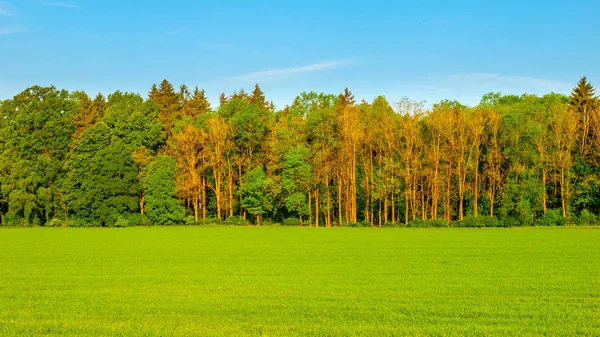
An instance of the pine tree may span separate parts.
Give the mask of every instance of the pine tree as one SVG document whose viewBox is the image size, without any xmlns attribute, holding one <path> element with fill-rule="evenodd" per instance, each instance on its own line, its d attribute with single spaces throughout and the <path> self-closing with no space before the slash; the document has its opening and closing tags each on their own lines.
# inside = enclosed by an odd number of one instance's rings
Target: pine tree
<svg viewBox="0 0 600 337">
<path fill-rule="evenodd" d="M 351 105 L 355 104 L 355 98 L 351 91 L 347 88 L 345 88 L 343 93 L 341 93 L 338 97 L 340 101 L 340 104 L 344 106 Z"/>
<path fill-rule="evenodd" d="M 263 109 L 267 109 L 267 104 L 265 96 L 258 84 L 256 84 L 254 89 L 250 97 L 250 103 L 254 104 L 258 106 Z"/>
<path fill-rule="evenodd" d="M 579 117 L 581 132 L 581 137 L 579 147 L 580 155 L 584 156 L 590 153 L 592 143 L 591 138 L 593 137 L 591 124 L 592 122 L 592 114 L 598 107 L 598 98 L 595 94 L 595 89 L 590 82 L 588 82 L 586 77 L 582 77 L 575 88 L 573 90 L 570 97 L 570 104 L 571 106 Z"/>
<path fill-rule="evenodd" d="M 190 116 L 195 119 L 200 115 L 211 111 L 211 107 L 209 102 L 205 95 L 205 91 L 201 90 L 197 87 L 195 87 L 193 94 L 192 93 L 191 98 L 186 101 L 183 108 L 183 116 Z"/>
</svg>

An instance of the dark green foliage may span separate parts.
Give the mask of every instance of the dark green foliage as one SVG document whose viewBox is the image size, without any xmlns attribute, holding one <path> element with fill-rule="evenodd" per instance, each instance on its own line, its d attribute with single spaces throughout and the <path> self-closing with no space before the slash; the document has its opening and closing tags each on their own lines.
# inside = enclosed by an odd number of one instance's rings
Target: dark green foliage
<svg viewBox="0 0 600 337">
<path fill-rule="evenodd" d="M 185 223 L 185 209 L 180 205 L 178 200 L 175 195 L 175 186 L 174 182 L 175 174 L 175 160 L 169 156 L 163 155 L 159 155 L 149 165 L 147 174 L 143 182 L 143 187 L 146 197 L 146 210 L 149 221 L 155 225 L 175 225 Z"/>
<path fill-rule="evenodd" d="M 501 220 L 508 226 L 512 227 L 519 226 L 532 226 L 536 217 L 542 212 L 541 201 L 543 191 L 543 187 L 536 178 L 527 176 L 520 179 L 510 179 L 504 187 L 501 199 L 501 206 L 499 210 Z"/>
<path fill-rule="evenodd" d="M 94 226 L 112 226 L 120 215 L 137 211 L 139 206 L 138 194 L 141 188 L 137 182 L 138 172 L 132 157 L 132 148 L 118 138 L 112 136 L 109 128 L 105 123 L 101 122 L 83 133 L 81 140 L 77 143 L 73 154 L 67 163 L 69 170 L 65 186 L 66 202 L 70 205 L 70 210 L 75 217 L 85 220 Z"/>
<path fill-rule="evenodd" d="M 441 228 L 448 227 L 448 223 L 444 220 L 440 219 L 436 220 L 428 220 L 416 219 L 411 221 L 410 221 L 407 227 L 412 228 Z"/>
<path fill-rule="evenodd" d="M 283 220 L 282 225 L 287 226 L 301 226 L 302 224 L 302 222 L 297 218 L 287 218 Z"/>
<path fill-rule="evenodd" d="M 579 226 L 593 226 L 598 225 L 598 219 L 596 215 L 584 209 L 581 213 L 576 219 L 576 224 Z"/>
<path fill-rule="evenodd" d="M 223 222 L 224 225 L 235 226 L 244 226 L 249 225 L 249 222 L 242 217 L 238 216 L 231 216 L 233 217 L 229 217 L 225 220 Z"/>
<path fill-rule="evenodd" d="M 127 222 L 128 222 L 129 226 L 146 226 L 150 225 L 150 221 L 146 215 L 137 213 L 132 213 L 134 214 L 128 214 L 126 218 Z"/>
<path fill-rule="evenodd" d="M 492 227 L 490 228 L 499 227 L 506 227 L 506 223 L 502 222 L 497 217 L 483 216 L 475 217 L 471 216 L 467 216 L 461 221 L 456 221 L 451 224 L 451 227 L 464 228 L 477 228 Z"/>
<path fill-rule="evenodd" d="M 221 106 L 213 112 L 203 90 L 181 86 L 178 90 L 165 80 L 151 88 L 148 100 L 137 94 L 119 92 L 91 99 L 84 91 L 69 92 L 51 87 L 31 87 L 12 99 L 0 101 L 0 217 L 2 226 L 56 226 L 61 223 L 81 227 L 224 223 L 231 225 L 260 224 L 265 221 L 290 225 L 322 226 L 391 227 L 412 218 L 409 227 L 466 227 L 596 225 L 600 207 L 600 107 L 593 87 L 584 77 L 569 97 L 552 93 L 543 96 L 488 94 L 473 108 L 447 99 L 428 109 L 407 99 L 392 105 L 382 96 L 358 103 L 349 88 L 339 95 L 309 92 L 300 94 L 289 107 L 276 111 L 257 84 L 249 95 L 243 90 L 221 97 Z"/>
<path fill-rule="evenodd" d="M 537 225 L 542 226 L 563 226 L 567 224 L 567 219 L 565 219 L 562 215 L 560 210 L 558 209 L 551 209 L 553 210 L 548 210 L 545 214 L 538 219 L 537 224 Z"/>
<path fill-rule="evenodd" d="M 52 87 L 44 87 L 34 86 L 17 95 L 11 100 L 3 101 L 0 108 L 0 208 L 4 202 L 11 213 L 21 219 L 24 224 L 39 224 L 61 215 L 65 209 L 61 201 L 61 193 L 59 187 L 64 176 L 63 161 L 69 150 L 74 126 L 71 118 L 77 109 L 77 104 L 65 90 L 60 91 Z M 7 223 L 22 222 L 11 220 Z"/>
<path fill-rule="evenodd" d="M 260 224 L 262 215 L 271 209 L 272 205 L 273 196 L 271 193 L 273 182 L 269 179 L 267 177 L 264 171 L 260 166 L 248 172 L 244 177 L 246 183 L 242 189 L 238 193 L 243 196 L 242 203 L 242 207 L 249 213 L 254 216 L 255 216 L 257 224 Z"/>
<path fill-rule="evenodd" d="M 282 182 L 283 188 L 287 195 L 285 202 L 286 208 L 289 212 L 297 214 L 301 218 L 309 214 L 308 204 L 306 195 L 310 187 L 311 182 L 313 178 L 312 167 L 307 161 L 310 155 L 310 151 L 302 146 L 291 151 L 286 154 L 283 169 L 283 178 Z"/>
</svg>

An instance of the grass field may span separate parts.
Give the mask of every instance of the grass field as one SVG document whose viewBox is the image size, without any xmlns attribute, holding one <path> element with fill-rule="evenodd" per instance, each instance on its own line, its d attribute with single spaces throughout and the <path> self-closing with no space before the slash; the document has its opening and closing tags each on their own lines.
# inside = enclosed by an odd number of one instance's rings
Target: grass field
<svg viewBox="0 0 600 337">
<path fill-rule="evenodd" d="M 0 335 L 84 335 L 107 336 L 151 335 L 172 336 L 215 335 L 231 336 L 258 335 L 271 336 L 432 335 L 600 335 L 600 230 L 544 229 L 449 230 L 387 229 L 323 229 L 268 227 L 182 227 L 178 228 L 81 229 L 0 229 Z"/>
</svg>

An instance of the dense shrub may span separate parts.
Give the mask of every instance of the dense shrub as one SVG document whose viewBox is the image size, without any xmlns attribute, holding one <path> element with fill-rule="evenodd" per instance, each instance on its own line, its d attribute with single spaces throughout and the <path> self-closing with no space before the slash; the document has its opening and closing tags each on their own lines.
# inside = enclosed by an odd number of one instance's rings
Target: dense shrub
<svg viewBox="0 0 600 337">
<path fill-rule="evenodd" d="M 374 227 L 374 226 L 371 222 L 367 220 L 364 220 L 358 224 L 360 228 L 361 227 L 365 227 L 370 228 Z"/>
<path fill-rule="evenodd" d="M 592 213 L 587 210 L 583 210 L 579 216 L 574 221 L 576 225 L 581 226 L 593 226 L 598 225 L 598 219 L 596 215 Z"/>
<path fill-rule="evenodd" d="M 285 226 L 299 226 L 303 223 L 297 218 L 287 218 L 285 219 L 284 219 L 282 224 Z"/>
<path fill-rule="evenodd" d="M 447 227 L 447 223 L 445 220 L 439 219 L 434 220 L 432 219 L 425 220 L 421 219 L 416 219 L 411 221 L 410 221 L 407 227 L 412 228 L 438 228 Z"/>
<path fill-rule="evenodd" d="M 233 217 L 229 217 L 225 220 L 222 222 L 226 225 L 235 226 L 245 226 L 249 224 L 247 220 L 240 216 L 231 216 Z"/>
<path fill-rule="evenodd" d="M 129 224 L 129 226 L 148 226 L 149 224 L 149 220 L 146 215 L 138 213 L 134 213 L 127 216 L 126 218 Z"/>
<path fill-rule="evenodd" d="M 476 217 L 472 216 L 467 216 L 461 221 L 456 221 L 452 223 L 452 227 L 463 228 L 474 228 L 495 227 L 505 227 L 506 225 L 495 217 L 487 216 L 480 216 Z"/>
<path fill-rule="evenodd" d="M 8 212 L 2 216 L 2 226 L 9 227 L 13 227 L 24 226 L 25 224 L 23 218 L 22 218 L 18 216 L 13 212 Z"/>
<path fill-rule="evenodd" d="M 270 218 L 266 218 L 268 219 L 264 219 L 261 223 L 261 226 L 278 226 L 281 224 L 274 222 Z"/>
<path fill-rule="evenodd" d="M 129 227 L 130 225 L 129 221 L 127 217 L 120 215 L 122 216 L 117 217 L 117 218 L 116 222 L 110 227 L 121 227 L 121 228 L 125 227 Z"/>
<path fill-rule="evenodd" d="M 54 218 L 55 219 L 52 219 L 45 224 L 46 227 L 60 227 L 64 226 L 64 220 L 62 220 Z"/>
<path fill-rule="evenodd" d="M 546 214 L 539 218 L 537 222 L 537 225 L 542 226 L 563 226 L 567 224 L 567 219 L 565 219 L 562 215 L 561 211 L 557 209 L 547 210 Z"/>
<path fill-rule="evenodd" d="M 78 218 L 72 217 L 71 217 L 67 219 L 67 226 L 70 227 L 93 227 L 92 225 L 84 220 Z"/>
</svg>

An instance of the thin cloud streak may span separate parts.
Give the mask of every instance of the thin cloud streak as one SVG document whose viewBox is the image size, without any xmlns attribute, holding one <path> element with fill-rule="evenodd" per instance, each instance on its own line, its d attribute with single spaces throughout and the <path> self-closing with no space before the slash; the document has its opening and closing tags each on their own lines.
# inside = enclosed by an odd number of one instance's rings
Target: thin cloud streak
<svg viewBox="0 0 600 337">
<path fill-rule="evenodd" d="M 306 73 L 329 69 L 345 67 L 354 63 L 347 60 L 345 61 L 332 61 L 319 63 L 303 66 L 291 68 L 287 68 L 275 69 L 263 71 L 255 72 L 243 75 L 237 76 L 230 78 L 233 80 L 253 80 L 279 77 L 289 75 Z"/>
<path fill-rule="evenodd" d="M 25 28 L 19 27 L 0 27 L 0 36 L 5 35 L 10 35 L 25 32 L 26 30 Z"/>
<path fill-rule="evenodd" d="M 463 73 L 459 74 L 454 74 L 447 77 L 451 80 L 466 81 L 481 83 L 505 83 L 520 84 L 532 86 L 553 87 L 558 87 L 569 86 L 568 83 L 552 80 L 536 78 L 524 76 L 507 76 L 491 73 Z"/>
<path fill-rule="evenodd" d="M 44 0 L 29 0 L 28 2 L 46 6 L 54 7 L 69 8 L 80 8 L 78 5 L 68 2 L 48 1 Z"/>
<path fill-rule="evenodd" d="M 11 16 L 14 14 L 8 8 L 7 10 L 8 4 L 9 3 L 4 2 L 0 2 L 0 16 Z"/>
</svg>

